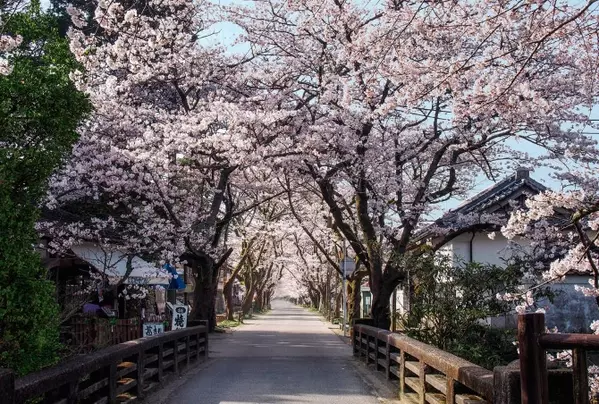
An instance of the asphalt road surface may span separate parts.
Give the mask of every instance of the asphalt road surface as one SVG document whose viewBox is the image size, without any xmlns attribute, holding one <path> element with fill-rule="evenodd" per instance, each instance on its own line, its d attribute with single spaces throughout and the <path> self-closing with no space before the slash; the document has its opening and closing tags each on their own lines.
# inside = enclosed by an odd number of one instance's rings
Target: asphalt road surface
<svg viewBox="0 0 599 404">
<path fill-rule="evenodd" d="M 355 369 L 350 348 L 316 315 L 284 301 L 275 301 L 271 312 L 255 320 L 251 320 L 233 333 L 210 341 L 210 364 L 193 375 L 168 396 L 166 403 L 232 404 L 268 403 L 299 404 L 311 403 L 344 404 L 374 404 L 379 402 Z"/>
</svg>

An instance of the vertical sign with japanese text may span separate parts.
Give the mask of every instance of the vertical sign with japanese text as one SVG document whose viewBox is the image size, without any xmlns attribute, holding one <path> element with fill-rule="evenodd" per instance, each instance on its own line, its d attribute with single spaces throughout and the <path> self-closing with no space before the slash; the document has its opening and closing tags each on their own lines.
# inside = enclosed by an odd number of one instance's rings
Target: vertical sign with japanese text
<svg viewBox="0 0 599 404">
<path fill-rule="evenodd" d="M 184 305 L 174 305 L 173 308 L 172 326 L 172 330 L 180 329 L 182 328 L 186 328 L 187 325 L 188 307 Z"/>
</svg>

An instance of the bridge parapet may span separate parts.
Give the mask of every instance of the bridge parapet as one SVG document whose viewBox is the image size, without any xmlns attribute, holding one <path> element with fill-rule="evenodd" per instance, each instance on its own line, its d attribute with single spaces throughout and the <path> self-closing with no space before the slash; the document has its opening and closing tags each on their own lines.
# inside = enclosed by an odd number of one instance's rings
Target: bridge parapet
<svg viewBox="0 0 599 404">
<path fill-rule="evenodd" d="M 399 384 L 399 393 L 402 401 L 406 402 L 439 404 L 472 403 L 482 404 L 486 402 L 493 402 L 493 372 L 465 360 L 449 353 L 401 334 L 379 329 L 368 325 L 355 324 L 353 340 L 354 355 L 364 358 L 367 364 L 373 363 L 377 370 L 384 371 L 388 379 L 397 379 Z"/>
<path fill-rule="evenodd" d="M 589 404 L 587 384 L 586 350 L 599 350 L 599 335 L 546 334 L 542 314 L 520 315 L 519 333 L 520 361 L 509 365 L 496 367 L 491 371 L 442 350 L 401 334 L 379 329 L 362 323 L 355 323 L 353 329 L 353 345 L 354 355 L 375 366 L 376 370 L 384 372 L 388 378 L 397 382 L 400 397 L 404 403 L 455 404 L 482 404 L 486 403 L 501 404 Z M 570 369 L 546 369 L 545 349 L 573 349 L 574 372 Z"/>
<path fill-rule="evenodd" d="M 142 398 L 164 381 L 167 376 L 179 373 L 181 369 L 208 356 L 208 338 L 207 327 L 202 325 L 173 331 L 158 335 L 125 342 L 90 354 L 72 359 L 60 364 L 15 380 L 13 375 L 5 370 L 0 370 L 0 404 L 20 404 L 33 399 L 39 399 L 48 404 L 64 404 L 79 403 L 100 404 L 132 401 Z"/>
</svg>

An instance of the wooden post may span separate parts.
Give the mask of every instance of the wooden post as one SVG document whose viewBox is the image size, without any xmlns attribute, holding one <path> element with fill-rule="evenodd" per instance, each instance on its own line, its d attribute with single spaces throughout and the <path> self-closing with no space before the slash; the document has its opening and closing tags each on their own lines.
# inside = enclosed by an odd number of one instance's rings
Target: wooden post
<svg viewBox="0 0 599 404">
<path fill-rule="evenodd" d="M 588 374 L 587 355 L 585 350 L 581 348 L 572 349 L 573 361 L 573 378 L 574 400 L 574 404 L 589 404 L 588 379 Z"/>
<path fill-rule="evenodd" d="M 521 386 L 521 404 L 548 404 L 548 380 L 545 351 L 539 344 L 539 338 L 545 331 L 544 313 L 530 313 L 518 315 L 518 337 L 520 356 L 519 354 Z"/>
<path fill-rule="evenodd" d="M 208 332 L 208 328 L 206 328 L 203 334 L 205 340 L 204 345 L 204 357 L 207 358 L 208 358 L 209 354 L 209 343 Z"/>
<path fill-rule="evenodd" d="M 390 372 L 391 366 L 391 355 L 390 357 L 391 351 L 391 346 L 389 342 L 389 336 L 387 336 L 386 342 L 386 346 L 385 361 L 386 359 L 385 371 L 387 380 L 391 380 L 391 370 Z"/>
<path fill-rule="evenodd" d="M 365 344 L 366 348 L 365 355 L 365 360 L 366 364 L 369 364 L 370 359 L 369 355 L 370 351 L 370 337 L 367 333 L 366 336 L 366 340 Z"/>
<path fill-rule="evenodd" d="M 116 361 L 109 364 L 108 391 L 108 402 L 111 404 L 116 404 L 117 400 L 117 366 Z"/>
<path fill-rule="evenodd" d="M 158 346 L 158 382 L 162 382 L 163 378 L 163 372 L 164 352 L 164 347 L 162 343 L 161 342 Z"/>
<path fill-rule="evenodd" d="M 400 352 L 399 377 L 399 385 L 400 399 L 404 397 L 405 391 L 405 353 L 402 349 Z"/>
<path fill-rule="evenodd" d="M 364 347 L 363 348 L 363 343 L 362 339 L 364 338 L 363 330 L 360 328 L 357 333 L 357 341 L 358 355 L 360 358 L 362 357 L 364 353 L 363 351 Z"/>
<path fill-rule="evenodd" d="M 14 404 L 15 400 L 15 377 L 13 372 L 7 369 L 0 369 L 0 404 Z"/>
<path fill-rule="evenodd" d="M 143 349 L 138 353 L 136 362 L 137 362 L 136 376 L 137 382 L 136 390 L 137 396 L 140 399 L 144 397 L 144 388 L 145 382 L 144 378 L 145 368 L 145 353 Z"/>
<path fill-rule="evenodd" d="M 418 390 L 419 396 L 419 403 L 422 404 L 426 404 L 426 365 L 424 361 L 423 360 L 419 360 L 419 392 Z"/>
<path fill-rule="evenodd" d="M 190 353 L 190 337 L 189 335 L 185 337 L 185 343 L 186 349 L 185 347 L 186 353 L 186 366 L 189 367 L 190 363 L 191 356 Z"/>
<path fill-rule="evenodd" d="M 451 379 L 452 378 L 447 377 L 446 388 L 446 399 L 445 404 L 454 404 L 455 402 L 455 388 L 456 384 L 455 380 Z"/>
<path fill-rule="evenodd" d="M 68 404 L 77 404 L 79 401 L 78 397 L 79 389 L 79 380 L 78 380 L 71 382 L 68 384 L 67 401 Z"/>
<path fill-rule="evenodd" d="M 179 362 L 178 343 L 178 339 L 174 339 L 173 343 L 172 344 L 174 350 L 173 351 L 174 366 L 173 370 L 175 374 L 179 375 Z"/>
<path fill-rule="evenodd" d="M 198 361 L 199 361 L 200 355 L 200 334 L 198 333 L 195 334 L 196 348 L 196 353 L 195 360 Z"/>
<path fill-rule="evenodd" d="M 381 365 L 379 361 L 380 358 L 381 360 L 381 355 L 384 355 L 385 363 L 387 358 L 386 355 L 387 350 L 387 346 L 386 339 L 383 341 L 379 339 L 378 332 L 375 340 L 376 342 L 376 351 L 375 356 L 376 368 L 378 371 L 382 371 L 381 370 L 386 372 L 386 365 Z M 381 346 L 381 342 L 384 342 L 385 354 L 381 354 L 380 349 Z"/>
</svg>

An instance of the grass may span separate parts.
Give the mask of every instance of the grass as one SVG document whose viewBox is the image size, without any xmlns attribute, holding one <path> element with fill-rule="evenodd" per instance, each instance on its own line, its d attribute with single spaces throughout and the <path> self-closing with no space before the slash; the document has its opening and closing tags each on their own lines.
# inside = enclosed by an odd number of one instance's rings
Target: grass
<svg viewBox="0 0 599 404">
<path fill-rule="evenodd" d="M 217 325 L 217 327 L 225 329 L 237 327 L 241 324 L 239 321 L 235 320 L 231 321 L 232 320 L 226 320 L 219 322 Z"/>
</svg>

